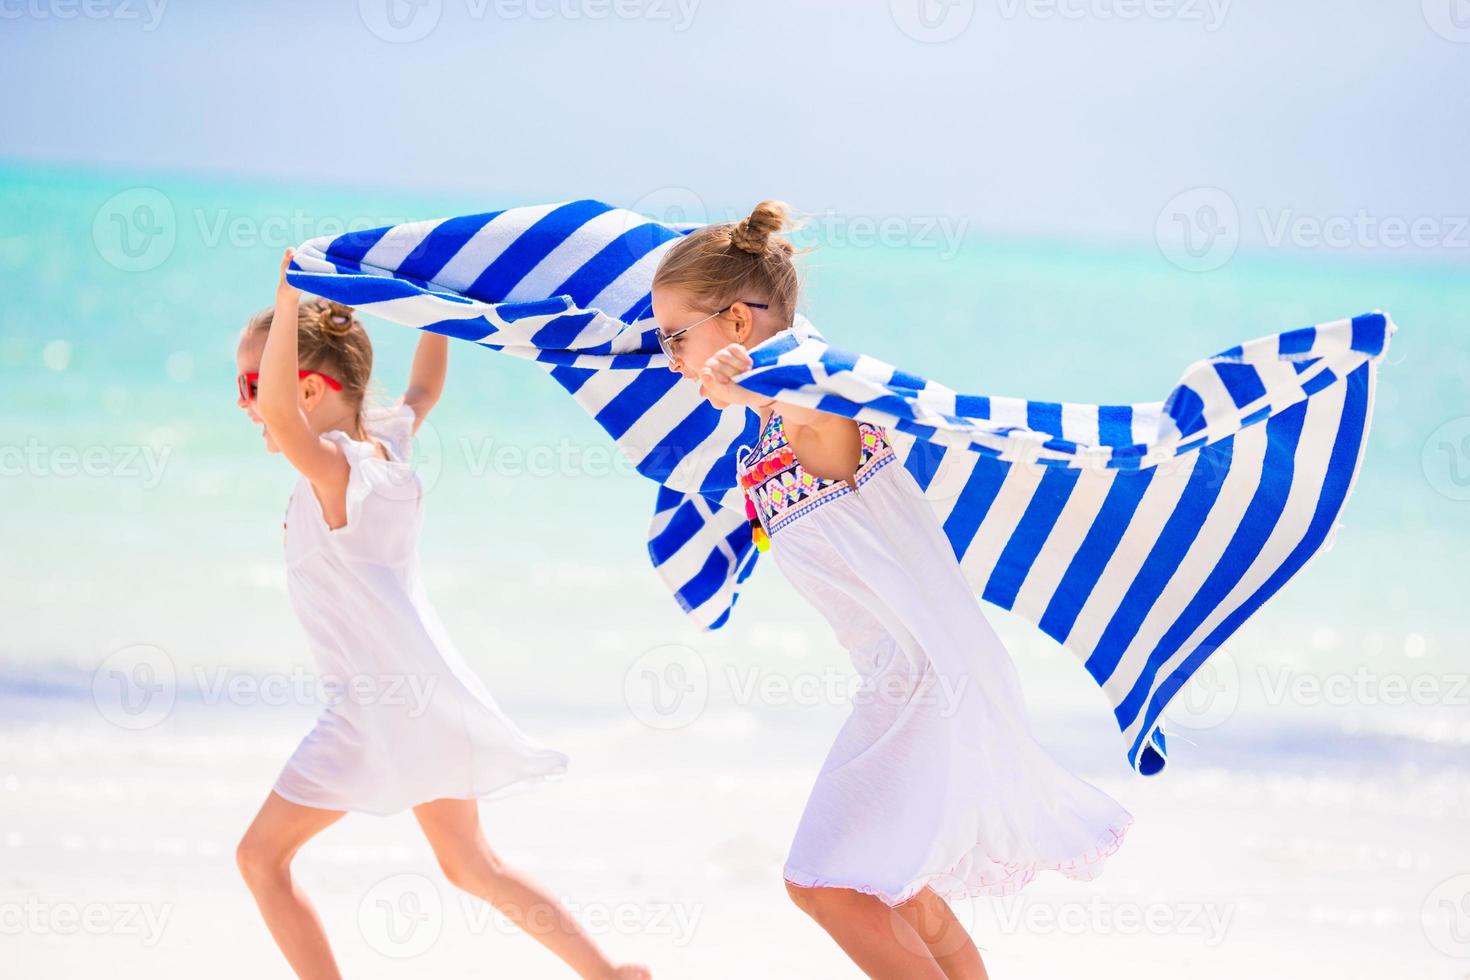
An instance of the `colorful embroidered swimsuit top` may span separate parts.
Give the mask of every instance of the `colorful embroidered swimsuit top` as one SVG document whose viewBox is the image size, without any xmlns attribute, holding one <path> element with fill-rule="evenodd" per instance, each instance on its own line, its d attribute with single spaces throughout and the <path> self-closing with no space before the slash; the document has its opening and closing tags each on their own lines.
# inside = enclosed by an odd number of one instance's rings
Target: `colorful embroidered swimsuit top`
<svg viewBox="0 0 1470 980">
<path fill-rule="evenodd" d="M 763 429 L 753 452 L 743 447 L 738 461 L 739 479 L 747 499 L 747 515 L 752 521 L 753 532 L 773 534 L 782 527 L 826 503 L 853 491 L 847 480 L 821 478 L 803 470 L 788 443 L 781 415 L 773 413 Z M 894 453 L 881 428 L 860 421 L 861 457 L 852 482 L 859 487 L 878 470 L 894 458 Z M 764 546 L 761 533 L 755 533 L 757 544 Z"/>
</svg>

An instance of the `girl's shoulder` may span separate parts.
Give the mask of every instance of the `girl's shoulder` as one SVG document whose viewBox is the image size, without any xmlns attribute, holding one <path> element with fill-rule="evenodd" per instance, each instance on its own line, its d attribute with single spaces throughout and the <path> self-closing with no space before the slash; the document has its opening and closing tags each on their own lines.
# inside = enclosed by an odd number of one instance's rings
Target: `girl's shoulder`
<svg viewBox="0 0 1470 980">
<path fill-rule="evenodd" d="M 411 464 L 415 417 L 411 408 L 401 405 L 388 408 L 365 409 L 362 416 L 362 425 L 366 439 L 357 439 L 345 431 L 338 429 L 322 433 L 322 437 L 338 445 L 351 466 L 356 467 L 358 463 L 366 459 L 375 459 L 382 463 Z M 380 444 L 386 452 L 387 459 L 379 451 Z"/>
<path fill-rule="evenodd" d="M 324 437 L 338 443 L 350 467 L 345 499 L 347 518 L 345 527 L 332 532 L 334 537 L 354 538 L 371 527 L 373 537 L 384 536 L 389 525 L 402 525 L 406 530 L 415 524 L 423 493 L 423 485 L 412 460 L 414 413 L 408 406 L 369 410 L 364 413 L 363 426 L 368 438 L 360 441 L 339 430 L 324 433 Z M 380 444 L 387 455 L 386 460 L 379 449 Z"/>
<path fill-rule="evenodd" d="M 386 448 L 394 462 L 411 463 L 415 419 L 414 409 L 405 404 L 394 406 L 364 410 L 363 422 L 366 433 Z"/>
</svg>

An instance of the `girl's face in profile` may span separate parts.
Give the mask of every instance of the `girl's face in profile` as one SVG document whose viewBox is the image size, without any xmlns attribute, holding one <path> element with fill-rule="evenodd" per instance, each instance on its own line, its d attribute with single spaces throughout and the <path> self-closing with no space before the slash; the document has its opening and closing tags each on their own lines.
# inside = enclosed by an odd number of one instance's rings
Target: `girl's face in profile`
<svg viewBox="0 0 1470 980">
<path fill-rule="evenodd" d="M 259 373 L 266 336 L 263 332 L 243 336 L 237 348 L 237 370 L 241 376 L 248 373 Z M 237 390 L 237 407 L 245 411 L 253 423 L 259 425 L 267 452 L 272 453 L 280 452 L 263 420 L 257 412 L 254 399 L 248 399 Z"/>
<path fill-rule="evenodd" d="M 689 379 L 694 379 L 707 360 L 718 350 L 735 339 L 722 329 L 721 316 L 710 316 L 716 311 L 696 305 L 691 297 L 682 291 L 664 287 L 652 291 L 653 315 L 671 356 L 670 369 Z"/>
<path fill-rule="evenodd" d="M 742 332 L 736 329 L 736 323 L 752 324 L 755 311 L 742 302 L 722 311 L 711 310 L 697 304 L 685 291 L 662 286 L 652 291 L 653 316 L 664 339 L 664 346 L 670 353 L 669 369 L 692 381 L 698 381 L 699 373 L 709 359 L 728 344 L 737 342 L 749 344 L 751 339 L 749 326 Z M 709 395 L 701 384 L 701 393 L 708 399 Z M 717 407 L 725 407 L 722 403 L 715 402 Z"/>
</svg>

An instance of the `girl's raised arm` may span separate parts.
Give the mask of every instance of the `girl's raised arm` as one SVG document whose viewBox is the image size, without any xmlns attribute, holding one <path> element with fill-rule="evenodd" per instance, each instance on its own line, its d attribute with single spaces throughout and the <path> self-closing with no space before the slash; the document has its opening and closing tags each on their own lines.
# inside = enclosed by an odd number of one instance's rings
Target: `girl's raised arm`
<svg viewBox="0 0 1470 980">
<path fill-rule="evenodd" d="M 308 375 L 303 384 L 298 378 L 298 320 L 301 291 L 287 282 L 286 273 L 294 251 L 288 249 L 282 261 L 274 311 L 261 358 L 256 409 L 287 460 L 313 484 L 322 500 L 344 496 L 349 473 L 348 463 L 336 444 L 317 435 L 310 427 L 301 398 L 322 396 L 324 383 L 318 375 Z"/>
<path fill-rule="evenodd" d="M 403 396 L 403 403 L 411 408 L 415 414 L 414 432 L 441 397 L 447 372 L 448 338 L 444 335 L 423 331 L 414 356 L 409 384 Z"/>
</svg>

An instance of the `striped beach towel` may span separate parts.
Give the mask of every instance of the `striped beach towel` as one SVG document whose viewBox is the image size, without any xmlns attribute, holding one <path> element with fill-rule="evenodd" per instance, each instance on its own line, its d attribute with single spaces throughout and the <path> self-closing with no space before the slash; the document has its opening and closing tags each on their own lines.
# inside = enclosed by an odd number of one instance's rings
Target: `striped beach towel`
<svg viewBox="0 0 1470 980">
<path fill-rule="evenodd" d="M 738 382 L 748 389 L 885 427 L 902 462 L 926 493 L 976 594 L 1029 620 L 1079 658 L 1112 703 L 1131 766 L 1147 775 L 1165 766 L 1164 710 L 1179 690 L 1239 627 L 1329 543 L 1366 445 L 1377 368 L 1395 327 L 1384 314 L 1373 313 L 1254 340 L 1192 364 L 1163 402 L 1091 405 L 961 393 L 873 358 L 830 346 L 807 320 L 751 351 L 756 366 Z M 692 620 L 705 630 L 723 626 L 756 562 L 735 473 L 736 452 L 756 441 L 757 418 L 743 407 L 716 410 L 668 368 L 657 344 L 648 295 L 653 272 L 665 249 L 686 232 L 598 202 L 582 201 L 408 224 L 309 241 L 300 248 L 288 278 L 299 287 L 396 323 L 442 333 L 537 362 L 595 418 L 642 473 L 659 484 L 647 546 L 655 569 Z"/>
</svg>

